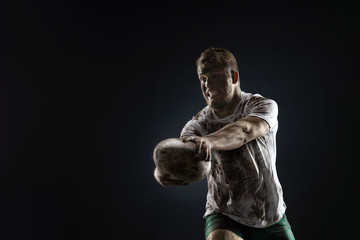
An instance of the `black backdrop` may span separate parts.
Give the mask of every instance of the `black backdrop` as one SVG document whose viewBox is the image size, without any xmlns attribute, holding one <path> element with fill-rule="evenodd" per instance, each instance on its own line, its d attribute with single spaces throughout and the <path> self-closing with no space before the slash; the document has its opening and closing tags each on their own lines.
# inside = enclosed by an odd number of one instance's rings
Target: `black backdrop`
<svg viewBox="0 0 360 240">
<path fill-rule="evenodd" d="M 0 180 L 0 239 L 7 239 L 184 239 L 203 239 L 203 216 L 206 197 L 206 181 L 186 187 L 162 188 L 153 178 L 152 151 L 158 142 L 168 137 L 178 137 L 184 124 L 205 105 L 195 71 L 195 61 L 201 51 L 210 46 L 227 48 L 237 56 L 240 69 L 241 87 L 243 91 L 261 94 L 277 101 L 279 106 L 278 156 L 277 161 L 278 175 L 283 186 L 288 216 L 297 239 L 334 239 L 340 232 L 345 216 L 343 190 L 344 167 L 346 158 L 342 153 L 341 116 L 345 113 L 345 84 L 352 77 L 351 28 L 353 10 L 344 4 L 255 4 L 222 2 L 201 4 L 190 3 L 164 4 L 108 2 L 59 2 L 14 1 L 1 5 L 0 88 L 0 137 L 1 141 Z"/>
</svg>

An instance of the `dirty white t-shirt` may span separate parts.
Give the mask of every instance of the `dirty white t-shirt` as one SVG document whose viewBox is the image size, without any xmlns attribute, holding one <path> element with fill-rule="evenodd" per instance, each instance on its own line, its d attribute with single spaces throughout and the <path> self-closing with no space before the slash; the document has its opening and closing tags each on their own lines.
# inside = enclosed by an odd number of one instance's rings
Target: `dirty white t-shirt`
<svg viewBox="0 0 360 240">
<path fill-rule="evenodd" d="M 204 217 L 212 213 L 221 213 L 228 216 L 238 222 L 248 226 L 261 228 L 269 226 L 275 223 L 281 219 L 285 211 L 286 207 L 284 202 L 282 189 L 277 175 L 275 163 L 276 161 L 276 135 L 278 128 L 278 120 L 277 122 L 278 108 L 276 102 L 270 99 L 265 98 L 258 94 L 254 94 L 241 92 L 241 99 L 233 114 L 221 119 L 216 115 L 212 109 L 208 106 L 203 109 L 186 124 L 181 133 L 181 136 L 193 135 L 204 136 L 220 129 L 226 125 L 236 121 L 246 116 L 255 116 L 263 119 L 270 125 L 270 130 L 265 136 L 255 139 L 236 149 L 227 151 L 212 151 L 212 165 L 210 173 L 208 177 L 208 190 L 206 207 L 206 211 Z"/>
</svg>

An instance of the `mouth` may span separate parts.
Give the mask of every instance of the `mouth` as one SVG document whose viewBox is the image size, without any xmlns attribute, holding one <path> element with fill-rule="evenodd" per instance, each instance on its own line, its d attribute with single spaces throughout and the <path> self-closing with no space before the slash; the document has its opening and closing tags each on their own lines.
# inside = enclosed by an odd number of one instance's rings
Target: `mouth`
<svg viewBox="0 0 360 240">
<path fill-rule="evenodd" d="M 207 97 L 210 98 L 214 98 L 219 96 L 221 92 L 216 90 L 207 90 L 206 93 Z"/>
</svg>

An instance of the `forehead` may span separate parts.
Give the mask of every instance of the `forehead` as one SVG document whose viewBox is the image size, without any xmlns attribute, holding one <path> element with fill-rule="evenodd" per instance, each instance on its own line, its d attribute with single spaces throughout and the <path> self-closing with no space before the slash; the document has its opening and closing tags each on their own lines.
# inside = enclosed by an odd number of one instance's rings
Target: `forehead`
<svg viewBox="0 0 360 240">
<path fill-rule="evenodd" d="M 198 71 L 198 75 L 200 76 L 204 76 L 204 75 L 208 76 L 213 75 L 224 75 L 226 72 L 224 68 L 219 68 L 219 67 L 217 68 L 199 68 Z"/>
</svg>

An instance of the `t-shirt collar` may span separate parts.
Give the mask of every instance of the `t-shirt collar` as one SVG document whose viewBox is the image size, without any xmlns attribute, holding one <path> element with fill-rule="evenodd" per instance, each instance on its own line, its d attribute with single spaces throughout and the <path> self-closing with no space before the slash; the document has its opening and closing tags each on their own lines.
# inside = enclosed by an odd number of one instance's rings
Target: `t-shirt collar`
<svg viewBox="0 0 360 240">
<path fill-rule="evenodd" d="M 214 119 L 218 121 L 222 121 L 225 122 L 231 120 L 235 118 L 235 114 L 238 110 L 242 102 L 243 102 L 244 96 L 245 93 L 241 91 L 240 99 L 238 103 L 233 112 L 229 115 L 223 118 L 218 117 L 212 108 L 209 109 L 211 109 L 211 113 Z"/>
</svg>

